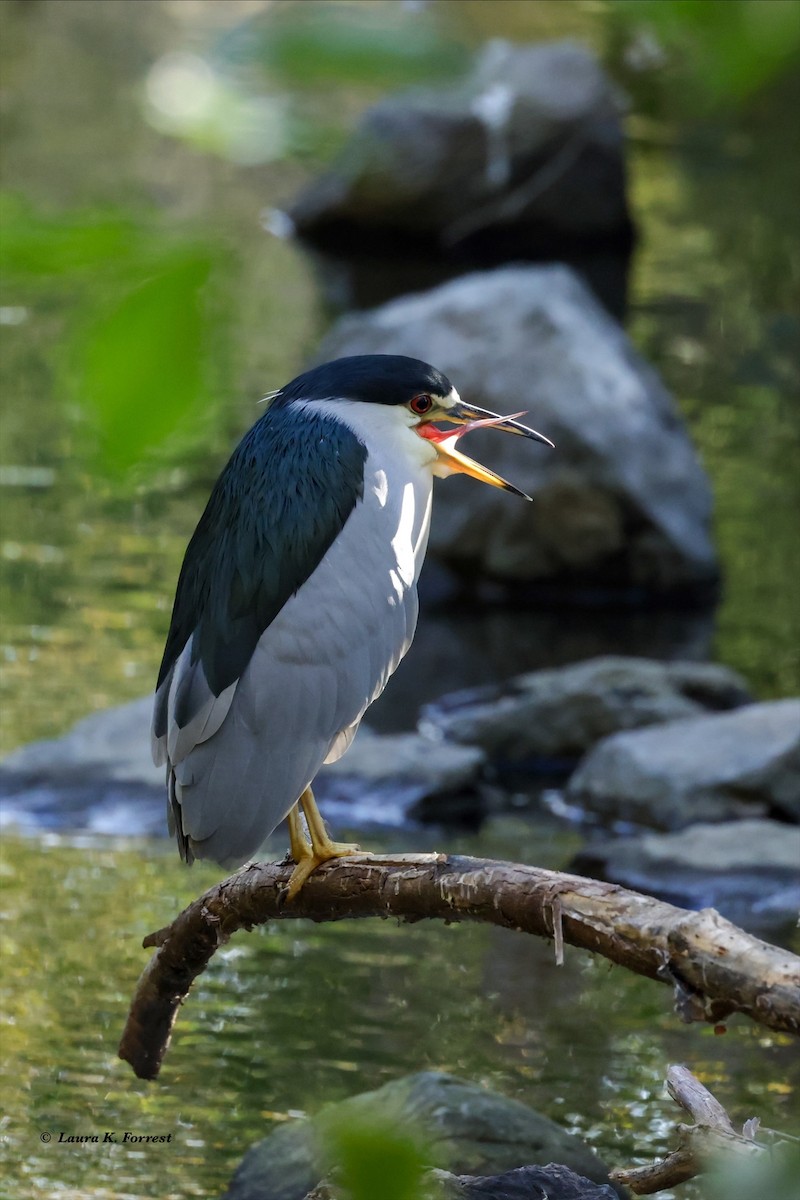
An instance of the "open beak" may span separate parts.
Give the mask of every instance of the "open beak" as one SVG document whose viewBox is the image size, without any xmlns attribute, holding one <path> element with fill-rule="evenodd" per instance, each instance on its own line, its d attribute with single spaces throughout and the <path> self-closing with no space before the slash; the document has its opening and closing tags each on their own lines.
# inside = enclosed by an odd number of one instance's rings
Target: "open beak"
<svg viewBox="0 0 800 1200">
<path fill-rule="evenodd" d="M 531 439 L 553 447 L 553 443 L 545 436 L 518 422 L 516 418 L 525 414 L 519 413 L 506 417 L 466 404 L 460 400 L 450 408 L 434 417 L 432 421 L 419 424 L 415 429 L 418 434 L 435 445 L 439 460 L 434 467 L 434 474 L 444 477 L 453 473 L 462 473 L 478 480 L 508 491 L 528 500 L 532 498 L 509 482 L 458 451 L 455 447 L 458 440 L 467 433 L 478 428 L 494 428 Z M 436 427 L 434 423 L 444 421 L 460 426 L 456 431 L 446 432 Z"/>
</svg>

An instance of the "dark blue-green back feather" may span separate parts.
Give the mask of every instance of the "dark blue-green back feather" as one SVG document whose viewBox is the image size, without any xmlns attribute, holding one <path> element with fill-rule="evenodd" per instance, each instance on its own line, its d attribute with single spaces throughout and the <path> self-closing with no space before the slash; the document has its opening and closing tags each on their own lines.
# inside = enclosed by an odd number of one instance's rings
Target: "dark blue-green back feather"
<svg viewBox="0 0 800 1200">
<path fill-rule="evenodd" d="M 158 685 L 164 681 L 193 633 L 193 662 L 200 658 L 209 687 L 217 695 L 241 676 L 261 636 L 285 604 L 314 571 L 362 496 L 366 448 L 348 427 L 329 415 L 289 405 L 273 405 L 242 439 L 217 482 L 188 547 L 181 570 Z M 176 711 L 179 726 L 188 715 Z"/>
</svg>

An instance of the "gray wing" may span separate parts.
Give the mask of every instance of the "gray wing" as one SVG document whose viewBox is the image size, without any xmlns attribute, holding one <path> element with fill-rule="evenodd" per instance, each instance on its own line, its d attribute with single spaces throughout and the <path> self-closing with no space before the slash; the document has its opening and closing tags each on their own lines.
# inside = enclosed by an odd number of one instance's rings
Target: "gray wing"
<svg viewBox="0 0 800 1200">
<path fill-rule="evenodd" d="M 228 868 L 246 861 L 292 807 L 326 759 L 338 758 L 348 746 L 367 707 L 379 695 L 412 641 L 417 615 L 416 576 L 426 543 L 430 493 L 413 496 L 414 518 L 406 533 L 414 542 L 414 571 L 398 567 L 397 532 L 402 515 L 389 504 L 377 505 L 372 494 L 356 507 L 323 560 L 263 633 L 242 676 L 216 698 L 207 686 L 200 660 L 192 664 L 190 644 L 179 657 L 164 695 L 157 695 L 157 712 L 166 706 L 167 732 L 155 749 L 166 760 L 171 799 L 188 856 L 210 857 Z M 189 696 L 192 721 L 181 729 L 174 717 L 176 706 L 185 708 Z"/>
</svg>

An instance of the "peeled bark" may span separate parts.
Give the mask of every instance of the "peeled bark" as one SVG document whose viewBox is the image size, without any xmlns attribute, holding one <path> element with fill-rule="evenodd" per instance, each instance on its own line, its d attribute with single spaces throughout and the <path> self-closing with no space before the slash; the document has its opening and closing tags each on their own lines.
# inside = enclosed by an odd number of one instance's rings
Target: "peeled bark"
<svg viewBox="0 0 800 1200">
<path fill-rule="evenodd" d="M 555 939 L 557 957 L 566 944 L 593 951 L 633 971 L 674 987 L 677 1014 L 685 1021 L 703 1020 L 718 1023 L 737 1011 L 772 1029 L 800 1034 L 800 958 L 760 940 L 731 924 L 712 909 L 691 912 L 614 885 L 525 865 L 456 856 L 413 854 L 397 856 L 363 856 L 331 861 L 314 873 L 292 903 L 283 903 L 292 862 L 248 865 L 195 900 L 167 927 L 147 937 L 143 945 L 159 947 L 139 980 L 118 1053 L 141 1079 L 157 1077 L 181 1003 L 214 954 L 237 930 L 280 919 L 301 918 L 319 922 L 360 917 L 392 917 L 412 921 L 430 918 L 479 921 Z"/>
</svg>

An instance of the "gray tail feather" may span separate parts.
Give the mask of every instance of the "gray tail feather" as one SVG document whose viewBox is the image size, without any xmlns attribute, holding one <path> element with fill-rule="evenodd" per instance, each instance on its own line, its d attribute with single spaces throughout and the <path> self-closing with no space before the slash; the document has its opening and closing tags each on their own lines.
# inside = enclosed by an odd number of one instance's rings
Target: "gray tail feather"
<svg viewBox="0 0 800 1200">
<path fill-rule="evenodd" d="M 182 816 L 181 807 L 176 792 L 176 782 L 174 770 L 168 767 L 168 794 L 169 798 L 168 811 L 168 823 L 170 832 L 175 834 L 181 859 L 190 867 L 195 859 L 190 838 L 185 834 L 182 824 Z"/>
</svg>

